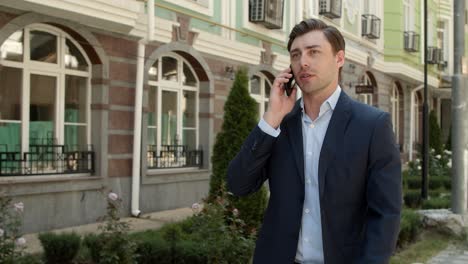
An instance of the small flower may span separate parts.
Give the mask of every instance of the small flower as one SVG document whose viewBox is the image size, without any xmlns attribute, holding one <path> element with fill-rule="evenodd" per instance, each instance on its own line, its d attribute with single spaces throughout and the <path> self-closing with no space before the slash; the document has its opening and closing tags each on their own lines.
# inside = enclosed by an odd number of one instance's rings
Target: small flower
<svg viewBox="0 0 468 264">
<path fill-rule="evenodd" d="M 437 159 L 441 159 L 441 155 L 439 154 L 435 156 Z"/>
<path fill-rule="evenodd" d="M 15 243 L 16 245 L 21 247 L 25 246 L 26 243 L 26 239 L 23 237 L 19 237 L 21 238 L 16 239 Z"/>
<path fill-rule="evenodd" d="M 116 193 L 112 192 L 111 192 L 108 194 L 108 198 L 113 201 L 116 201 L 118 199 L 118 195 Z"/>
<path fill-rule="evenodd" d="M 450 159 L 447 164 L 448 167 L 451 168 L 452 168 L 452 162 Z"/>
<path fill-rule="evenodd" d="M 452 151 L 448 150 L 444 150 L 445 153 L 449 155 L 452 154 Z"/>
<path fill-rule="evenodd" d="M 3 237 L 4 233 L 4 230 L 0 228 L 0 237 Z"/>
<path fill-rule="evenodd" d="M 234 208 L 232 212 L 235 217 L 237 217 L 239 214 L 239 210 L 236 208 Z"/>
<path fill-rule="evenodd" d="M 417 170 L 421 170 L 421 166 L 416 167 L 419 169 Z"/>
<path fill-rule="evenodd" d="M 14 206 L 15 211 L 19 212 L 23 212 L 24 210 L 24 206 L 23 202 L 17 202 L 19 203 L 15 203 Z"/>
<path fill-rule="evenodd" d="M 193 203 L 191 207 L 191 208 L 194 213 L 198 213 L 200 210 L 200 204 L 196 203 Z"/>
<path fill-rule="evenodd" d="M 435 149 L 431 148 L 430 151 L 431 153 L 435 152 Z"/>
<path fill-rule="evenodd" d="M 420 159 L 416 159 L 415 161 L 416 163 L 420 163 Z"/>
</svg>

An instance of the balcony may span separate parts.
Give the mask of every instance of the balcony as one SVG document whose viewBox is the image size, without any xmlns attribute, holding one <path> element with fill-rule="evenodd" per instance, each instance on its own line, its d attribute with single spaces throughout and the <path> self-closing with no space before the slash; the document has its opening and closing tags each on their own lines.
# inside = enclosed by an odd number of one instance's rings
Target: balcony
<svg viewBox="0 0 468 264">
<path fill-rule="evenodd" d="M 5 176 L 22 176 L 43 175 L 64 174 L 87 173 L 94 173 L 94 158 L 95 154 L 91 146 L 86 150 L 71 149 L 67 146 L 61 145 L 54 145 L 47 144 L 43 145 L 30 145 L 30 151 L 23 153 L 19 151 L 8 151 L 7 146 L 2 146 L 0 153 L 0 177 Z"/>
<path fill-rule="evenodd" d="M 362 15 L 362 36 L 364 36 L 368 38 L 369 39 L 379 39 L 380 37 L 380 33 L 381 19 L 374 15 L 370 14 L 366 14 Z"/>
<path fill-rule="evenodd" d="M 342 4 L 342 0 L 320 0 L 319 3 L 319 14 L 332 19 L 339 18 L 341 17 Z"/>
<path fill-rule="evenodd" d="M 147 165 L 148 169 L 178 168 L 195 167 L 203 167 L 203 150 L 189 150 L 187 145 L 161 145 L 159 152 L 156 145 L 149 145 L 147 153 Z"/>
<path fill-rule="evenodd" d="M 419 47 L 420 35 L 416 33 L 413 31 L 405 31 L 404 34 L 404 47 L 405 51 L 412 52 L 417 52 L 419 51 Z"/>
</svg>

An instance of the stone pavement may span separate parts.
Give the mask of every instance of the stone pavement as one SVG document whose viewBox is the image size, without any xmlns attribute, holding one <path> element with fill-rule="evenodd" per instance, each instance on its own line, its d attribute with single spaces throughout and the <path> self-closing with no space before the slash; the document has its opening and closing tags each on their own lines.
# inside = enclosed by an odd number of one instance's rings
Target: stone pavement
<svg viewBox="0 0 468 264">
<path fill-rule="evenodd" d="M 442 251 L 430 260 L 429 260 L 427 264 L 468 264 L 468 250 L 458 248 L 452 245 L 450 245 L 446 249 Z"/>
<path fill-rule="evenodd" d="M 123 218 L 123 220 L 129 223 L 131 232 L 142 231 L 152 229 L 158 229 L 166 223 L 178 221 L 182 220 L 192 215 L 193 213 L 191 208 L 180 208 L 178 209 L 163 211 L 142 215 L 138 218 L 129 217 L 127 218 Z M 84 235 L 98 232 L 99 223 L 95 223 L 54 230 L 51 231 L 56 233 L 67 232 L 75 232 L 81 235 Z M 24 236 L 27 242 L 25 251 L 28 253 L 39 253 L 43 250 L 37 237 L 39 233 L 34 233 L 32 234 L 27 234 Z"/>
</svg>

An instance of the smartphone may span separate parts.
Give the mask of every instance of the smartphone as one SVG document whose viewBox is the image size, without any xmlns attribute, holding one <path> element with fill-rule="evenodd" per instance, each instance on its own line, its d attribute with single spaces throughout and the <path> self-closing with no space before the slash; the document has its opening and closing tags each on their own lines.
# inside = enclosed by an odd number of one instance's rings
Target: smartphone
<svg viewBox="0 0 468 264">
<path fill-rule="evenodd" d="M 294 75 L 291 67 L 290 66 L 291 71 L 289 72 L 293 75 L 292 76 L 287 83 L 284 84 L 284 86 L 286 93 L 288 97 L 291 95 L 293 88 L 295 84 L 294 81 L 295 83 Z"/>
</svg>

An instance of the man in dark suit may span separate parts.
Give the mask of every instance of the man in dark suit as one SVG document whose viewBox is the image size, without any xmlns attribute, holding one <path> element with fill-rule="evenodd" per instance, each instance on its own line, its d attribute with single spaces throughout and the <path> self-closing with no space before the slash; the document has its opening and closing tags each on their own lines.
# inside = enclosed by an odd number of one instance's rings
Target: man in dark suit
<svg viewBox="0 0 468 264">
<path fill-rule="evenodd" d="M 344 93 L 338 83 L 345 56 L 345 42 L 340 32 L 335 28 L 315 19 L 308 19 L 295 26 L 289 36 L 288 48 L 292 66 L 278 74 L 274 81 L 270 95 L 269 107 L 259 124 L 249 135 L 237 156 L 231 161 L 228 171 L 228 188 L 235 195 L 242 196 L 257 191 L 267 179 L 270 190 L 269 202 L 259 234 L 254 255 L 254 263 L 324 263 L 328 264 L 369 263 L 387 263 L 394 250 L 399 230 L 401 207 L 401 168 L 399 152 L 395 142 L 389 114 L 375 108 L 356 102 Z M 296 102 L 296 87 L 288 98 L 284 93 L 284 85 L 293 77 L 304 95 Z"/>
</svg>

